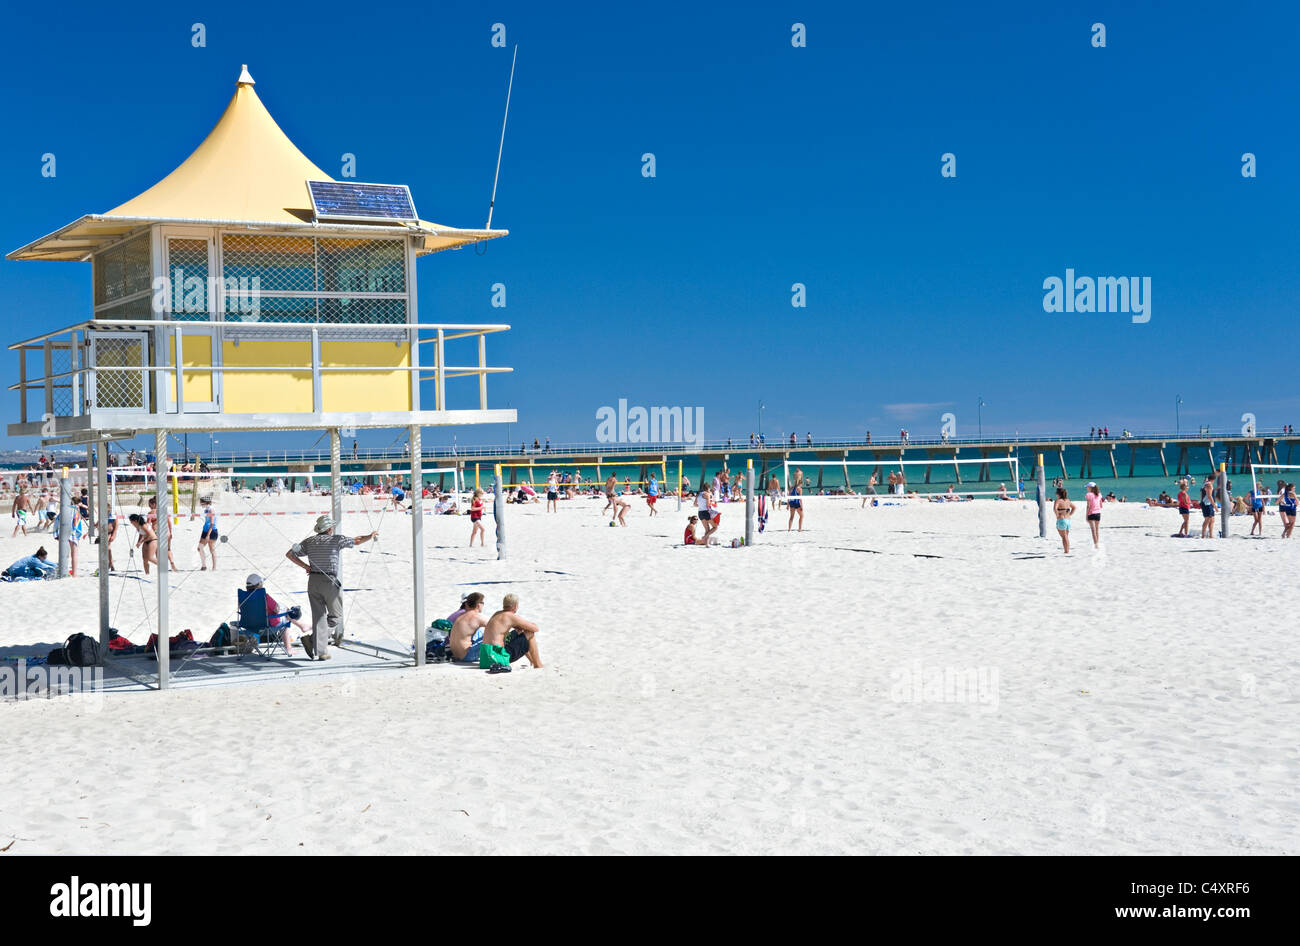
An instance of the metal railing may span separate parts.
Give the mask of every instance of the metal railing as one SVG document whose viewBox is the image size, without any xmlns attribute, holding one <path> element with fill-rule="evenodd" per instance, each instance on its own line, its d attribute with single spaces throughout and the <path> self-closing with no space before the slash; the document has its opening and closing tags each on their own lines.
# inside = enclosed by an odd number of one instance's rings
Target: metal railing
<svg viewBox="0 0 1300 946">
<path fill-rule="evenodd" d="M 399 325 L 280 322 L 244 322 L 113 319 L 85 321 L 8 345 L 19 357 L 19 380 L 7 388 L 20 394 L 20 423 L 29 422 L 29 393 L 43 391 L 43 415 L 55 417 L 79 416 L 97 408 L 94 401 L 117 378 L 130 379 L 135 387 L 128 390 L 119 385 L 115 398 L 124 403 L 100 404 L 99 409 L 158 413 L 185 412 L 184 380 L 200 374 L 210 374 L 215 391 L 226 374 L 311 374 L 313 414 L 322 411 L 321 376 L 336 373 L 406 373 L 418 383 L 433 381 L 434 411 L 446 410 L 446 381 L 462 377 L 478 377 L 479 410 L 487 410 L 487 376 L 514 370 L 487 365 L 486 335 L 509 330 L 506 324 L 411 323 Z M 310 363 L 227 365 L 185 363 L 185 341 L 187 334 L 215 351 L 221 343 L 223 331 L 241 340 L 262 335 L 275 340 L 311 341 Z M 388 341 L 411 344 L 414 364 L 403 366 L 322 364 L 321 343 L 332 341 Z M 97 342 L 132 341 L 139 344 L 139 363 L 96 364 L 92 339 Z M 477 364 L 449 365 L 446 350 L 449 341 L 477 338 Z M 38 373 L 32 374 L 27 356 L 38 353 L 43 359 Z M 160 375 L 172 375 L 174 388 L 170 395 L 157 381 Z M 432 365 L 415 356 L 425 345 L 432 345 Z M 55 356 L 67 353 L 67 367 L 56 371 Z"/>
<path fill-rule="evenodd" d="M 868 441 L 862 438 L 834 438 L 807 444 L 806 439 L 794 445 L 788 442 L 750 446 L 748 439 L 704 441 L 698 444 L 677 442 L 634 443 L 564 442 L 534 447 L 505 444 L 490 445 L 424 444 L 423 455 L 451 460 L 516 462 L 533 460 L 534 464 L 559 463 L 569 456 L 598 456 L 605 457 L 662 455 L 675 456 L 722 453 L 798 453 L 845 450 L 895 451 L 901 449 L 1008 448 L 1012 451 L 1033 447 L 1062 446 L 1093 446 L 1100 450 L 1130 444 L 1137 447 L 1157 443 L 1300 439 L 1280 428 L 1273 430 L 1258 430 L 1251 436 L 1228 430 L 1188 433 L 1140 433 L 1127 438 L 1099 439 L 1085 435 L 1020 435 L 954 439 Z M 330 455 L 327 448 L 299 450 L 283 449 L 224 451 L 202 455 L 208 465 L 285 464 L 329 463 Z M 344 449 L 343 463 L 399 462 L 410 458 L 403 446 L 390 445 L 383 447 L 358 447 L 356 451 Z"/>
</svg>

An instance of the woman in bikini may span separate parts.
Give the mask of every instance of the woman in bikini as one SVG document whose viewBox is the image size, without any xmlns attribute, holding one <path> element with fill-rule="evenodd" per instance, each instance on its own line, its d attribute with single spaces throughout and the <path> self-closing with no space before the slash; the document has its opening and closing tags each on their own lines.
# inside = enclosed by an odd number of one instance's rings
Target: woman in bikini
<svg viewBox="0 0 1300 946">
<path fill-rule="evenodd" d="M 472 525 L 470 545 L 472 547 L 475 536 L 479 537 L 481 548 L 485 543 L 485 532 L 482 520 L 484 508 L 483 489 L 475 489 L 469 511 Z"/>
<path fill-rule="evenodd" d="M 787 503 L 789 511 L 789 519 L 786 531 L 790 531 L 797 513 L 799 521 L 798 531 L 802 532 L 804 513 L 801 496 L 802 495 L 803 475 L 801 469 L 796 469 L 793 483 L 790 488 Z"/>
<path fill-rule="evenodd" d="M 1071 519 L 1075 511 L 1075 505 L 1069 500 L 1066 488 L 1057 488 L 1057 498 L 1054 503 L 1053 508 L 1056 521 L 1056 529 L 1061 537 L 1065 554 L 1069 554 L 1069 535 L 1071 524 Z"/>
<path fill-rule="evenodd" d="M 129 521 L 137 529 L 137 538 L 136 547 L 141 548 L 143 566 L 145 574 L 149 574 L 151 564 L 158 564 L 157 551 L 157 537 L 155 532 L 143 515 L 137 514 L 130 514 Z"/>
<path fill-rule="evenodd" d="M 208 570 L 204 553 L 207 552 L 211 559 L 211 569 L 216 570 L 215 546 L 219 538 L 216 514 L 212 507 L 210 499 L 205 498 L 201 500 L 203 517 L 201 531 L 197 549 L 201 570 Z"/>
</svg>

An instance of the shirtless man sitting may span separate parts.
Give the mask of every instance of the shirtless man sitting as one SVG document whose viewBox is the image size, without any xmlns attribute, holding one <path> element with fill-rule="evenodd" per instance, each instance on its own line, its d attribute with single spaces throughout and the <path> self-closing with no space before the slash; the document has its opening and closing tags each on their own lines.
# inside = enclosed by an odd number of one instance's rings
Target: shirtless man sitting
<svg viewBox="0 0 1300 946">
<path fill-rule="evenodd" d="M 478 663 L 480 658 L 480 647 L 484 634 L 483 630 L 488 622 L 482 615 L 482 611 L 485 598 L 483 594 L 475 592 L 467 596 L 463 604 L 463 611 L 453 624 L 449 637 L 449 644 L 453 658 L 456 662 L 469 663 Z"/>
<path fill-rule="evenodd" d="M 518 599 L 513 593 L 504 597 L 502 609 L 488 618 L 479 652 L 479 667 L 493 673 L 510 672 L 510 664 L 526 654 L 533 668 L 542 668 L 535 636 L 538 631 L 538 626 L 517 615 Z"/>
</svg>

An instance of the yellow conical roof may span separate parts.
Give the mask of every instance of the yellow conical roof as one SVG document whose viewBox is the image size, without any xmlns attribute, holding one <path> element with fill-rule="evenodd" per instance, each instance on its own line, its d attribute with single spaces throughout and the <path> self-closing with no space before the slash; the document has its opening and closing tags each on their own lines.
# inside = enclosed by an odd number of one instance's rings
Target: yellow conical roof
<svg viewBox="0 0 1300 946">
<path fill-rule="evenodd" d="M 169 175 L 143 193 L 108 212 L 107 216 L 300 223 L 313 218 L 306 180 L 333 180 L 302 153 L 276 123 L 260 100 L 245 66 L 235 93 L 217 124 L 193 153 Z"/>
<path fill-rule="evenodd" d="M 154 223 L 267 224 L 324 231 L 362 227 L 369 232 L 382 229 L 419 236 L 416 253 L 422 255 L 507 235 L 507 230 L 461 229 L 421 220 L 414 227 L 386 223 L 338 225 L 315 221 L 306 182 L 334 180 L 306 157 L 281 130 L 253 90 L 254 81 L 244 65 L 234 94 L 221 118 L 199 147 L 176 169 L 148 190 L 105 214 L 89 214 L 44 237 L 6 255 L 11 259 L 83 260 L 99 248 Z"/>
</svg>

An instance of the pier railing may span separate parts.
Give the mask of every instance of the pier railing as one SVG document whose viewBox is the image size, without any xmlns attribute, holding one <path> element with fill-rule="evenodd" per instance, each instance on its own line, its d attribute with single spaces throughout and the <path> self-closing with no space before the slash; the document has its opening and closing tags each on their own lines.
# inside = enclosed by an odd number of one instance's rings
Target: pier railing
<svg viewBox="0 0 1300 946">
<path fill-rule="evenodd" d="M 426 437 L 422 454 L 449 460 L 502 462 L 562 463 L 566 457 L 642 457 L 654 455 L 681 457 L 705 454 L 773 454 L 846 451 L 887 453 L 901 450 L 986 451 L 993 457 L 1001 451 L 1048 450 L 1063 447 L 1083 447 L 1104 451 L 1128 445 L 1139 448 L 1165 445 L 1299 439 L 1279 428 L 1244 435 L 1239 431 L 1202 429 L 1194 432 L 1133 432 L 1127 437 L 1099 438 L 1075 434 L 1029 434 L 991 435 L 981 438 L 888 439 L 842 438 L 780 443 L 771 441 L 751 446 L 748 439 L 711 440 L 698 443 L 664 442 L 636 443 L 562 442 L 535 447 L 506 444 L 487 445 L 431 444 Z M 330 462 L 329 449 L 328 448 L 192 451 L 213 466 L 268 464 L 317 464 Z M 343 463 L 399 462 L 410 457 L 402 442 L 380 447 L 358 447 L 355 451 L 345 448 Z"/>
</svg>

